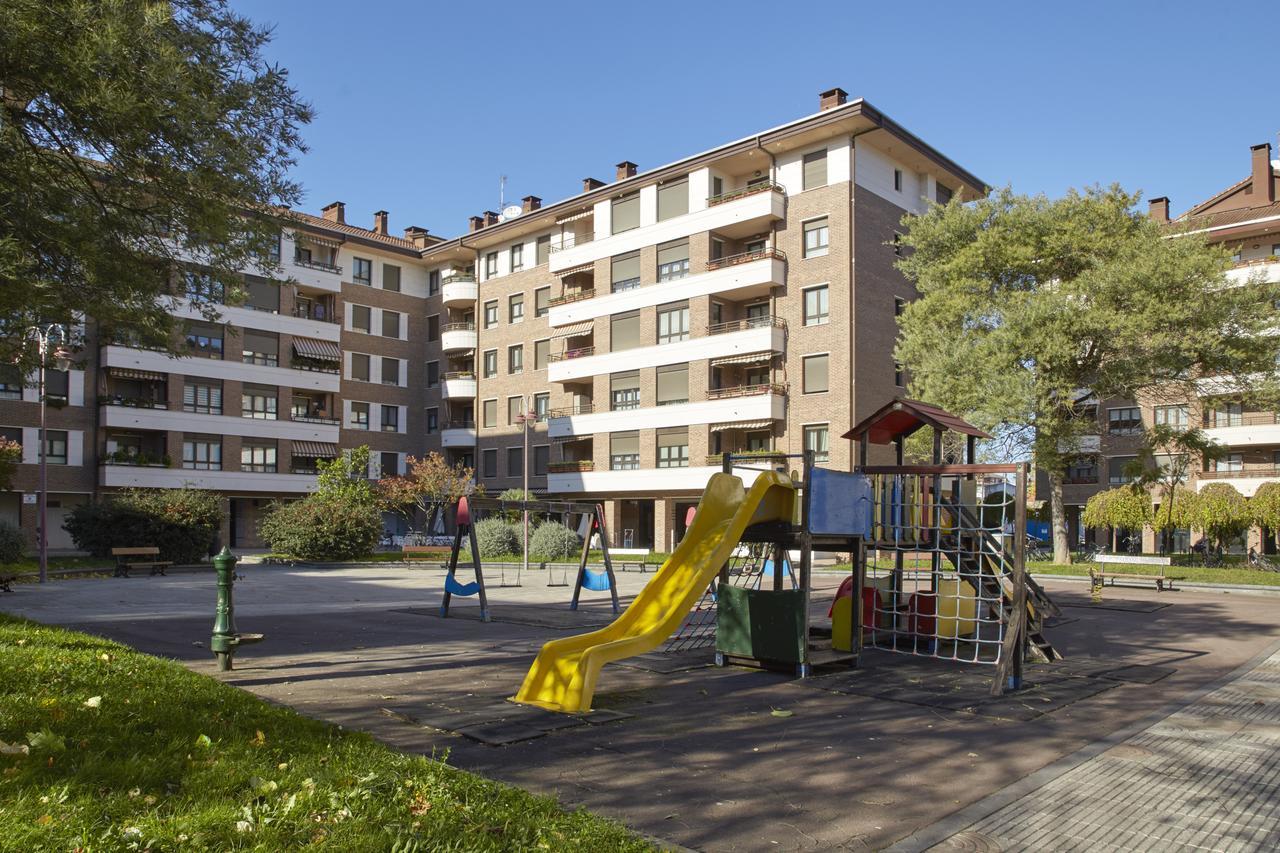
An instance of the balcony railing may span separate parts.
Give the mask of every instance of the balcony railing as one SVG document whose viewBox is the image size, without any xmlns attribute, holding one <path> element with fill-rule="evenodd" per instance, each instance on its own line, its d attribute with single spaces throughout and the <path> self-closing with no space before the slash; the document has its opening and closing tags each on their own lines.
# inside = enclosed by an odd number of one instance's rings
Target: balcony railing
<svg viewBox="0 0 1280 853">
<path fill-rule="evenodd" d="M 749 385 L 737 386 L 709 390 L 707 396 L 708 400 L 717 400 L 770 394 L 787 395 L 789 385 L 780 383 L 764 383 Z"/>
<path fill-rule="evenodd" d="M 595 288 L 587 288 L 553 297 L 549 302 L 550 306 L 562 305 L 593 298 L 595 295 Z"/>
<path fill-rule="evenodd" d="M 322 310 L 313 309 L 309 311 L 305 307 L 295 306 L 293 312 L 293 316 L 299 318 L 309 320 L 337 324 L 341 321 L 335 316 L 330 316 L 333 312 Z"/>
<path fill-rule="evenodd" d="M 1099 480 L 1098 475 L 1095 474 L 1091 476 L 1072 476 L 1064 477 L 1063 482 L 1064 485 L 1090 485 L 1097 484 Z"/>
<path fill-rule="evenodd" d="M 1270 264 L 1280 262 L 1280 256 L 1274 255 L 1270 255 L 1260 258 L 1239 261 L 1233 264 L 1233 268 L 1237 269 Z"/>
<path fill-rule="evenodd" d="M 455 283 L 475 283 L 476 279 L 475 275 L 470 273 L 453 273 L 442 278 L 442 285 L 447 285 Z"/>
<path fill-rule="evenodd" d="M 553 245 L 549 247 L 549 252 L 554 253 L 590 243 L 594 241 L 594 233 L 587 233 L 580 235 L 567 235 L 562 241 L 560 245 Z"/>
<path fill-rule="evenodd" d="M 312 361 L 306 360 L 296 356 L 289 364 L 290 369 L 312 372 L 340 375 L 340 369 L 337 362 L 319 361 L 318 360 Z"/>
<path fill-rule="evenodd" d="M 548 362 L 556 362 L 571 359 L 590 356 L 595 354 L 595 346 L 588 346 L 586 347 L 573 348 L 557 353 L 548 353 Z"/>
<path fill-rule="evenodd" d="M 766 248 L 761 250 L 741 253 L 708 261 L 706 265 L 707 271 L 711 271 L 764 259 L 769 258 L 786 261 L 786 255 L 783 251 L 772 248 Z"/>
<path fill-rule="evenodd" d="M 468 331 L 472 332 L 476 331 L 476 326 L 474 322 L 455 322 L 446 324 L 441 327 L 441 332 L 464 331 Z"/>
<path fill-rule="evenodd" d="M 1203 428 L 1219 428 L 1245 426 L 1270 425 L 1280 423 L 1277 413 L 1271 412 L 1248 412 L 1236 415 L 1226 413 L 1216 417 L 1210 412 L 1203 417 Z"/>
<path fill-rule="evenodd" d="M 303 259 L 299 256 L 295 256 L 293 263 L 298 266 L 311 269 L 338 274 L 340 275 L 344 270 L 341 266 L 324 262 Z"/>
<path fill-rule="evenodd" d="M 309 416 L 291 415 L 291 421 L 298 422 L 326 425 L 341 425 L 341 419 L 321 416 Z"/>
<path fill-rule="evenodd" d="M 548 418 L 555 418 L 568 417 L 576 415 L 590 414 L 595 411 L 594 404 L 590 403 L 585 403 L 574 406 L 555 409 L 548 412 Z"/>
<path fill-rule="evenodd" d="M 450 371 L 442 374 L 443 381 L 458 380 L 476 380 L 476 374 L 471 371 Z"/>
<path fill-rule="evenodd" d="M 734 457 L 749 457 L 754 460 L 776 460 L 783 461 L 788 458 L 787 454 L 781 451 L 771 450 L 734 450 L 727 453 Z M 722 465 L 725 453 L 708 454 L 705 464 L 717 466 Z"/>
<path fill-rule="evenodd" d="M 460 419 L 449 419 L 445 424 L 444 428 L 449 429 L 475 429 L 476 425 L 474 419 L 458 418 Z"/>
<path fill-rule="evenodd" d="M 594 462 L 591 460 L 581 460 L 577 461 L 572 461 L 550 462 L 547 467 L 548 473 L 567 473 L 588 472 L 594 470 Z"/>
<path fill-rule="evenodd" d="M 116 406 L 136 408 L 167 410 L 168 406 L 166 402 L 155 401 L 138 398 L 115 396 L 98 398 L 100 405 Z"/>
<path fill-rule="evenodd" d="M 1197 476 L 1203 479 L 1263 478 L 1268 477 L 1280 477 L 1280 466 L 1264 466 L 1226 470 L 1208 471 L 1199 472 Z"/>
<path fill-rule="evenodd" d="M 773 191 L 785 195 L 785 188 L 781 185 L 773 182 L 765 181 L 749 185 L 749 186 L 708 197 L 707 202 L 708 207 L 713 206 L 763 192 Z"/>
<path fill-rule="evenodd" d="M 787 328 L 786 321 L 780 317 L 774 316 L 760 316 L 709 325 L 706 330 L 707 335 L 713 335 L 731 333 L 750 329 L 771 327 L 783 329 Z"/>
</svg>

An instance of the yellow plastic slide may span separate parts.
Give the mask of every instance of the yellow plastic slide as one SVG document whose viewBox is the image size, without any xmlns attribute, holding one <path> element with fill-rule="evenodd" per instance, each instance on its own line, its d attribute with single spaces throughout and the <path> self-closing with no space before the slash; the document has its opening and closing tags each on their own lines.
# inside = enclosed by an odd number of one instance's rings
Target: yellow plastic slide
<svg viewBox="0 0 1280 853">
<path fill-rule="evenodd" d="M 666 641 L 730 557 L 746 527 L 756 522 L 792 520 L 795 490 L 788 476 L 775 472 L 762 472 L 747 493 L 740 478 L 720 472 L 712 476 L 703 494 L 693 521 L 679 546 L 630 605 L 612 624 L 597 631 L 545 643 L 513 701 L 567 713 L 588 712 L 603 664 L 644 653 Z"/>
</svg>

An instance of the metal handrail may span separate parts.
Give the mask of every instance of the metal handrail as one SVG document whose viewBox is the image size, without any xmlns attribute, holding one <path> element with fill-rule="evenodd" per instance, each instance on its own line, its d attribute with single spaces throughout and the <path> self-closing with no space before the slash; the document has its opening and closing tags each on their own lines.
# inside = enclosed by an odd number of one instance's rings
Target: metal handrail
<svg viewBox="0 0 1280 853">
<path fill-rule="evenodd" d="M 1273 425 L 1280 421 L 1276 412 L 1255 412 L 1253 413 L 1243 413 L 1239 415 L 1226 415 L 1216 419 L 1212 413 L 1206 414 L 1202 421 L 1203 427 L 1207 429 L 1232 427 L 1236 426 Z M 1224 424 L 1218 421 L 1227 421 Z"/>
<path fill-rule="evenodd" d="M 475 283 L 477 279 L 475 275 L 471 273 L 453 273 L 442 278 L 441 285 L 448 285 L 454 283 Z"/>
<path fill-rule="evenodd" d="M 310 261 L 295 256 L 293 263 L 298 266 L 339 274 L 343 272 L 342 266 L 312 260 Z"/>
<path fill-rule="evenodd" d="M 476 331 L 476 324 L 473 322 L 455 322 L 446 324 L 441 327 L 441 332 L 460 331 Z"/>
<path fill-rule="evenodd" d="M 592 356 L 596 350 L 594 346 L 576 348 L 557 353 L 548 353 L 548 362 L 555 362 L 582 357 Z"/>
<path fill-rule="evenodd" d="M 336 316 L 318 316 L 313 312 L 309 312 L 304 309 L 301 309 L 295 306 L 293 313 L 293 317 L 303 319 L 336 324 L 341 322 Z"/>
<path fill-rule="evenodd" d="M 786 395 L 788 391 L 788 385 L 784 383 L 765 383 L 758 384 L 708 390 L 708 399 L 713 400 L 770 394 Z"/>
<path fill-rule="evenodd" d="M 1256 477 L 1273 477 L 1280 476 L 1280 466 L 1263 466 L 1252 468 L 1245 468 L 1233 470 L 1202 471 L 1197 474 L 1201 479 L 1226 479 Z"/>
<path fill-rule="evenodd" d="M 589 414 L 595 411 L 593 402 L 574 406 L 551 410 L 547 414 L 548 419 L 553 418 L 567 417 L 582 414 Z"/>
<path fill-rule="evenodd" d="M 443 381 L 458 380 L 476 380 L 476 374 L 472 371 L 450 371 L 442 374 Z"/>
<path fill-rule="evenodd" d="M 785 195 L 785 188 L 775 182 L 766 181 L 706 198 L 708 207 L 767 191 L 774 191 Z"/>
<path fill-rule="evenodd" d="M 560 251 L 569 249 L 592 242 L 595 240 L 593 233 L 579 235 L 567 235 L 573 238 L 567 241 L 562 240 L 560 245 L 553 245 L 549 247 L 549 253 L 555 253 Z"/>
<path fill-rule="evenodd" d="M 709 325 L 706 330 L 707 335 L 713 335 L 734 332 L 749 329 L 771 327 L 785 330 L 787 326 L 786 321 L 780 317 L 774 316 L 763 316 L 730 321 Z"/>
<path fill-rule="evenodd" d="M 476 424 L 473 419 L 451 419 L 444 424 L 444 429 L 470 429 L 475 430 Z"/>
<path fill-rule="evenodd" d="M 708 261 L 706 265 L 707 272 L 740 264 L 747 263 L 768 258 L 786 261 L 787 257 L 784 251 L 773 248 L 767 248 L 757 251 L 740 253 Z"/>
<path fill-rule="evenodd" d="M 594 464 L 593 460 L 581 460 L 579 461 L 570 461 L 552 462 L 548 463 L 547 467 L 548 473 L 566 473 L 590 471 L 594 470 Z"/>
<path fill-rule="evenodd" d="M 553 306 L 570 303 L 592 298 L 595 296 L 595 288 L 588 288 L 554 297 L 549 300 L 549 305 Z"/>
</svg>

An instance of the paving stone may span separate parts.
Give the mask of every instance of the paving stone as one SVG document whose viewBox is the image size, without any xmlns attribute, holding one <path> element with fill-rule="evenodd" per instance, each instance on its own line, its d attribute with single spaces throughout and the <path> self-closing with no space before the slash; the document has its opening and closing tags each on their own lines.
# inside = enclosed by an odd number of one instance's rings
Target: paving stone
<svg viewBox="0 0 1280 853">
<path fill-rule="evenodd" d="M 457 730 L 458 734 L 487 745 L 498 746 L 510 744 L 542 737 L 546 734 L 545 730 L 532 727 L 523 723 L 515 722 L 513 723 L 493 723 L 465 726 Z"/>
</svg>

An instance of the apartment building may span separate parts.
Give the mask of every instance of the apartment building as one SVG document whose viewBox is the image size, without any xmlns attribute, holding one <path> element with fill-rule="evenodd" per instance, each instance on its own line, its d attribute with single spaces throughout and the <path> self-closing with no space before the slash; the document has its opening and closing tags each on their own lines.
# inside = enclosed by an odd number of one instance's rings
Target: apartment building
<svg viewBox="0 0 1280 853">
<path fill-rule="evenodd" d="M 257 545 L 256 520 L 268 500 L 314 489 L 315 460 L 366 443 L 374 450 L 370 476 L 403 472 L 405 456 L 437 451 L 471 467 L 490 493 L 521 485 L 526 466 L 534 492 L 604 502 L 615 545 L 666 549 L 682 534 L 688 514 L 723 453 L 815 451 L 822 464 L 848 470 L 853 454 L 840 434 L 905 389 L 892 355 L 898 310 L 915 292 L 897 270 L 896 231 L 903 215 L 955 197 L 970 200 L 986 192 L 983 182 L 864 101 L 832 88 L 811 115 L 649 170 L 623 160 L 609 182 L 586 177 L 581 193 L 550 205 L 528 195 L 518 207 L 472 216 L 465 234 L 444 241 L 417 227 L 393 237 L 381 210 L 369 229 L 348 224 L 340 202 L 314 216 L 296 212 L 279 245 L 288 284 L 246 270 L 246 305 L 215 304 L 221 322 L 209 324 L 199 303 L 224 301 L 194 269 L 181 275 L 175 313 L 187 323 L 187 353 L 181 359 L 96 340 L 89 322 L 83 361 L 65 380 L 67 405 L 50 413 L 51 543 L 69 547 L 56 512 L 100 493 L 128 486 L 213 488 L 228 499 L 224 540 L 239 548 Z M 12 493 L 0 496 L 0 511 L 33 527 L 36 394 L 18 377 L 0 387 L 0 425 L 30 449 Z"/>
<path fill-rule="evenodd" d="M 1202 397 L 1182 403 L 1153 405 L 1129 399 L 1086 400 L 1096 406 L 1098 433 L 1086 438 L 1085 455 L 1069 470 L 1063 492 L 1071 541 L 1082 542 L 1090 535 L 1079 522 L 1079 514 L 1090 495 L 1128 482 L 1123 469 L 1135 459 L 1143 430 L 1157 423 L 1178 427 L 1195 426 L 1226 447 L 1225 457 L 1199 465 L 1188 485 L 1196 490 L 1211 482 L 1229 482 L 1245 496 L 1252 496 L 1262 483 L 1280 479 L 1280 423 L 1275 412 L 1254 410 L 1239 398 L 1215 395 L 1212 379 L 1204 380 Z M 1268 282 L 1280 281 L 1280 161 L 1273 159 L 1270 143 L 1251 147 L 1248 176 L 1171 220 L 1169 198 L 1152 198 L 1149 203 L 1149 216 L 1161 223 L 1184 228 L 1230 248 L 1236 264 L 1228 273 L 1229 282 L 1240 285 L 1258 276 Z M 1275 550 L 1275 534 L 1255 529 L 1236 547 Z M 1143 532 L 1143 550 L 1155 550 L 1155 536 L 1149 529 Z M 1185 547 L 1190 541 L 1189 531 L 1178 531 L 1174 547 Z M 1105 544 L 1105 531 L 1095 531 L 1099 544 Z"/>
</svg>

